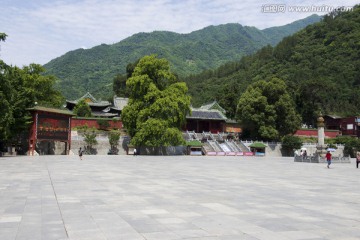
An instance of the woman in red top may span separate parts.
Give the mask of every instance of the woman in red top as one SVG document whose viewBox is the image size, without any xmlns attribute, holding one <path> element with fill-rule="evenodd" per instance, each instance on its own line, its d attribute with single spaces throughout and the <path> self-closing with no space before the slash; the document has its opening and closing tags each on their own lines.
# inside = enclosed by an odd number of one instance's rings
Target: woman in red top
<svg viewBox="0 0 360 240">
<path fill-rule="evenodd" d="M 326 157 L 325 155 L 328 164 L 327 167 L 328 169 L 331 163 L 331 160 L 332 156 L 329 150 L 326 154 Z"/>
</svg>

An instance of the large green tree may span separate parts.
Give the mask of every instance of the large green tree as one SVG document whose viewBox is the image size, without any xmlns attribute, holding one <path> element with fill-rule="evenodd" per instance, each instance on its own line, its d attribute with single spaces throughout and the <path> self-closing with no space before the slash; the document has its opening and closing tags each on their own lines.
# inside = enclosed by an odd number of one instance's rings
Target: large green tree
<svg viewBox="0 0 360 240">
<path fill-rule="evenodd" d="M 0 100 L 1 104 L 0 113 L 1 117 L 0 118 L 0 140 L 4 140 L 9 138 L 11 134 L 10 127 L 14 122 L 15 120 L 13 114 L 12 101 L 14 93 L 14 88 L 13 90 L 12 85 L 7 75 L 10 69 L 10 67 L 0 60 Z"/>
<path fill-rule="evenodd" d="M 298 129 L 301 123 L 300 115 L 295 110 L 295 105 L 287 89 L 285 82 L 280 79 L 274 78 L 269 81 L 260 80 L 250 85 L 247 89 L 241 96 L 238 103 L 236 116 L 243 126 L 245 133 L 253 139 L 275 140 L 279 140 L 281 137 L 294 132 Z"/>
<path fill-rule="evenodd" d="M 51 76 L 44 76 L 45 69 L 41 66 L 37 64 L 31 64 L 28 66 L 24 66 L 22 69 L 15 66 L 10 66 L 1 60 L 0 61 L 0 100 L 1 104 L 0 111 L 0 142 L 4 143 L 9 142 L 16 141 L 22 133 L 27 131 L 28 127 L 31 122 L 30 114 L 27 109 L 33 107 L 36 103 L 43 106 L 54 107 L 60 107 L 64 100 L 61 94 L 53 88 L 55 81 L 55 77 Z M 7 35 L 3 33 L 0 33 L 0 41 L 4 41 Z"/>
<path fill-rule="evenodd" d="M 0 100 L 2 107 L 1 105 L 0 112 L 1 117 L 0 120 L 0 140 L 3 139 L 7 139 L 10 134 L 9 127 L 10 129 L 10 125 L 14 120 L 11 108 L 11 104 L 10 101 L 13 89 L 12 90 L 11 84 L 9 80 L 4 73 L 8 72 L 10 67 L 7 65 L 1 60 L 0 61 Z M 0 42 L 5 40 L 7 36 L 5 33 L 0 33 Z"/>
<path fill-rule="evenodd" d="M 127 81 L 127 87 L 129 91 L 129 104 L 123 109 L 122 116 L 122 120 L 124 125 L 131 137 L 131 144 L 138 146 L 172 146 L 184 144 L 180 128 L 185 124 L 186 116 L 190 111 L 190 98 L 187 94 L 188 89 L 185 83 L 179 82 L 174 74 L 170 70 L 169 62 L 165 59 L 159 59 L 154 55 L 143 57 L 136 66 L 131 76 Z"/>
<path fill-rule="evenodd" d="M 36 104 L 49 107 L 60 107 L 64 101 L 62 95 L 57 91 L 52 88 L 56 79 L 52 76 L 43 76 L 42 73 L 46 70 L 38 64 L 31 64 L 21 69 L 15 66 L 9 66 L 0 60 L 0 97 L 2 104 L 1 115 L 4 116 L 1 120 L 0 136 L 2 141 L 15 141 L 16 139 L 22 132 L 27 131 L 28 127 L 31 122 L 30 114 L 27 109 L 32 107 Z"/>
</svg>

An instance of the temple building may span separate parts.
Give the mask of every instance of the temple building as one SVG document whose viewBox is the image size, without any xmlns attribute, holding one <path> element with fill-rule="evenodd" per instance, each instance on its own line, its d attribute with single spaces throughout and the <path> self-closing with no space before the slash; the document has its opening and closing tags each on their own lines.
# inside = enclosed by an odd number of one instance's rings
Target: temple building
<svg viewBox="0 0 360 240">
<path fill-rule="evenodd" d="M 28 109 L 32 115 L 32 124 L 29 133 L 29 142 L 28 155 L 34 155 L 36 150 L 38 154 L 55 154 L 56 150 L 61 154 L 69 154 L 71 147 L 71 123 L 73 114 L 69 111 L 50 108 L 38 106 Z M 56 142 L 64 143 L 64 147 L 60 148 L 60 150 L 55 147 Z"/>
<path fill-rule="evenodd" d="M 108 101 L 102 101 L 98 100 L 94 97 L 88 92 L 85 95 L 76 100 L 70 101 L 71 100 L 66 100 L 66 105 L 65 107 L 71 111 L 73 111 L 74 107 L 80 102 L 78 101 L 85 100 L 85 102 L 87 102 L 90 107 L 92 112 L 92 116 L 96 117 L 105 118 L 110 118 L 119 117 L 123 108 L 126 104 L 124 106 L 123 101 L 127 103 L 126 99 L 114 97 L 114 106 Z"/>
<path fill-rule="evenodd" d="M 186 115 L 186 124 L 183 128 L 183 130 L 192 131 L 199 133 L 204 132 L 219 133 L 217 132 L 241 133 L 241 129 L 237 122 L 233 120 L 226 117 L 226 110 L 219 105 L 217 101 L 214 101 L 210 103 L 202 106 L 198 108 L 191 107 L 191 114 Z M 73 101 L 67 100 L 66 103 L 66 108 L 72 111 L 79 102 L 84 99 L 88 103 L 90 107 L 92 112 L 92 116 L 97 117 L 105 118 L 109 118 L 120 117 L 121 113 L 123 109 L 128 103 L 128 98 L 114 96 L 113 105 L 108 101 L 99 101 L 88 92 L 85 95 L 78 99 Z M 77 127 L 76 121 L 74 123 Z M 84 123 L 81 121 L 80 125 Z"/>
<path fill-rule="evenodd" d="M 186 116 L 186 125 L 185 130 L 190 131 L 199 132 L 197 133 L 204 132 L 209 132 L 213 133 L 224 132 L 229 132 L 240 133 L 241 129 L 238 124 L 234 121 L 226 117 L 226 110 L 219 105 L 217 101 L 213 101 L 212 103 L 204 105 L 198 108 L 191 108 L 191 114 Z"/>
</svg>

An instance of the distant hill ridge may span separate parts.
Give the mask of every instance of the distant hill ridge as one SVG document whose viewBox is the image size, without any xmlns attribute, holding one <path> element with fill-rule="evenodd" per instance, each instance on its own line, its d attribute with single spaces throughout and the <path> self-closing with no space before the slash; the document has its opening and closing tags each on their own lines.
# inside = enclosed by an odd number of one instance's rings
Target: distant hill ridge
<svg viewBox="0 0 360 240">
<path fill-rule="evenodd" d="M 211 26 L 186 34 L 182 34 L 165 31 L 156 31 L 149 33 L 138 33 L 119 42 L 111 45 L 104 44 L 88 49 L 77 49 L 52 60 L 43 66 L 47 69 L 47 74 L 58 76 L 57 88 L 69 99 L 76 99 L 89 90 L 97 97 L 105 97 L 112 94 L 112 80 L 116 75 L 125 73 L 126 65 L 135 61 L 145 55 L 156 54 L 169 60 L 172 66 L 172 70 L 180 76 L 185 76 L 198 73 L 206 69 L 215 68 L 229 61 L 239 60 L 243 56 L 248 55 L 269 44 L 274 45 L 284 37 L 292 34 L 312 23 L 320 21 L 321 17 L 317 15 L 313 15 L 304 19 L 279 27 L 274 27 L 261 30 L 254 27 L 243 26 L 239 24 L 232 23 L 216 26 Z"/>
</svg>

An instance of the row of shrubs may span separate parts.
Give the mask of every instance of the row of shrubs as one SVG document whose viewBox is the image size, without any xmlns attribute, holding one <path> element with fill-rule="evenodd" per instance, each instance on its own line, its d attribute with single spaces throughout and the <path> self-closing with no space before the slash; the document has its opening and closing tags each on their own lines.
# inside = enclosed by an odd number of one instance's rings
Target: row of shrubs
<svg viewBox="0 0 360 240">
<path fill-rule="evenodd" d="M 95 128 L 90 128 L 85 125 L 84 126 L 78 127 L 75 129 L 84 137 L 84 141 L 86 145 L 85 149 L 88 149 L 88 154 L 93 154 L 93 150 L 94 148 L 98 143 L 96 138 L 97 134 L 102 130 L 98 130 Z M 119 150 L 118 149 L 119 142 L 121 134 L 120 130 L 118 130 L 114 129 L 114 130 L 107 131 L 108 139 L 109 139 L 110 149 L 109 154 L 117 154 Z"/>
</svg>

